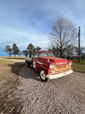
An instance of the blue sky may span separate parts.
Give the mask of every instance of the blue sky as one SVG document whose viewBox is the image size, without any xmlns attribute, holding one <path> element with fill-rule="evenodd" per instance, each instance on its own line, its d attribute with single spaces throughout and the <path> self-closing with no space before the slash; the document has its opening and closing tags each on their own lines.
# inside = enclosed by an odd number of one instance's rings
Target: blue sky
<svg viewBox="0 0 85 114">
<path fill-rule="evenodd" d="M 85 1 L 83 0 L 0 0 L 0 55 L 5 55 L 4 51 L 3 53 L 4 47 L 6 45 L 10 45 L 10 47 L 13 43 L 17 43 L 17 44 L 21 50 L 26 48 L 28 44 L 32 42 L 35 46 L 38 45 L 43 48 L 47 48 L 49 44 L 49 39 L 48 41 L 49 36 L 52 26 L 56 19 L 57 19 L 60 17 L 64 17 L 69 19 L 77 26 L 75 27 L 81 26 L 81 45 L 84 46 L 85 46 Z"/>
</svg>

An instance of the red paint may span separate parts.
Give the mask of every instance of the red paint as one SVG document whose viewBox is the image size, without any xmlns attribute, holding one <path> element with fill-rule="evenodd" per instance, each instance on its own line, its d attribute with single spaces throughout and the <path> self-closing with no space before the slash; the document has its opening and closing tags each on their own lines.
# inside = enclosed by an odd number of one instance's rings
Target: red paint
<svg viewBox="0 0 85 114">
<path fill-rule="evenodd" d="M 36 55 L 39 55 L 37 57 L 33 58 L 33 65 L 34 69 L 38 72 L 41 70 L 39 69 L 44 69 L 46 74 L 48 74 L 49 70 L 50 70 L 49 66 L 51 65 L 49 64 L 55 64 L 57 66 L 62 66 L 66 65 L 70 63 L 71 62 L 66 59 L 56 57 L 52 56 L 44 56 L 40 57 L 39 54 L 46 53 L 46 52 L 51 53 L 50 51 L 38 51 L 37 50 Z"/>
</svg>

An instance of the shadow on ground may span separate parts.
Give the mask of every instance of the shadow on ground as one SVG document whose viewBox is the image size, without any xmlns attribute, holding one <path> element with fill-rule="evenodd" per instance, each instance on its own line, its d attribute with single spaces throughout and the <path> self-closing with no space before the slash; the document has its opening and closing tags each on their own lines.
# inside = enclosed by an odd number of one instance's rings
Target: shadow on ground
<svg viewBox="0 0 85 114">
<path fill-rule="evenodd" d="M 15 74 L 24 78 L 28 78 L 26 79 L 30 78 L 38 81 L 41 81 L 39 77 L 38 73 L 37 73 L 32 69 L 34 68 L 29 67 L 25 67 L 25 63 L 23 62 L 17 62 L 13 64 L 9 64 L 9 67 L 11 67 L 11 72 Z"/>
</svg>

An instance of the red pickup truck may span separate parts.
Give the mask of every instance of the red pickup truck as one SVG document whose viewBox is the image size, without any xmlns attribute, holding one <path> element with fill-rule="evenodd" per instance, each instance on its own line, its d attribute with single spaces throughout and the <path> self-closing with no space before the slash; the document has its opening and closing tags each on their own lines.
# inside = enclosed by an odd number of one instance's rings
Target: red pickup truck
<svg viewBox="0 0 85 114">
<path fill-rule="evenodd" d="M 39 72 L 40 78 L 42 81 L 47 81 L 49 79 L 53 79 L 65 76 L 66 75 L 70 74 L 74 71 L 71 69 L 72 62 L 66 59 L 55 57 L 54 56 L 52 52 L 50 51 L 37 51 L 35 55 L 36 56 L 31 59 L 26 59 L 25 61 L 25 65 L 28 66 L 32 65 L 35 71 L 38 72 Z"/>
</svg>

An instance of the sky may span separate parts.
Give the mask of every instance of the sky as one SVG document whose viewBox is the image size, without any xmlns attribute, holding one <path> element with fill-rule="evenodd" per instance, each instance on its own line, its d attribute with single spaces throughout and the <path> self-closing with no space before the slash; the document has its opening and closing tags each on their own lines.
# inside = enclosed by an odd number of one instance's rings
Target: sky
<svg viewBox="0 0 85 114">
<path fill-rule="evenodd" d="M 0 55 L 5 55 L 7 54 L 3 51 L 6 44 L 12 46 L 13 43 L 16 43 L 21 50 L 24 50 L 27 46 L 29 43 L 33 43 L 35 46 L 39 45 L 42 49 L 50 47 L 49 46 L 49 37 L 52 27 L 52 26 L 57 19 L 61 17 L 64 17 L 68 19 L 74 23 L 76 27 L 80 26 L 81 28 L 81 46 L 85 46 L 85 0 L 0 0 Z"/>
</svg>

